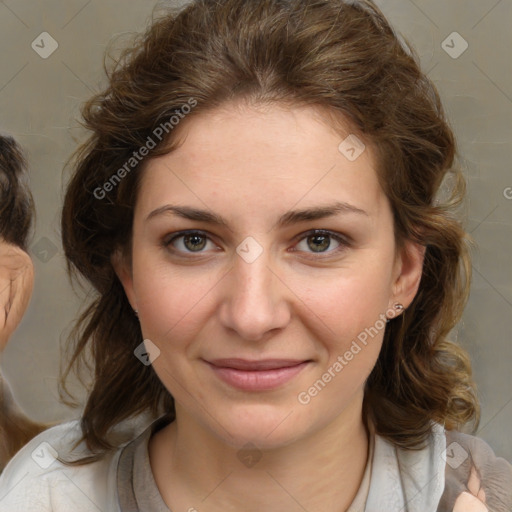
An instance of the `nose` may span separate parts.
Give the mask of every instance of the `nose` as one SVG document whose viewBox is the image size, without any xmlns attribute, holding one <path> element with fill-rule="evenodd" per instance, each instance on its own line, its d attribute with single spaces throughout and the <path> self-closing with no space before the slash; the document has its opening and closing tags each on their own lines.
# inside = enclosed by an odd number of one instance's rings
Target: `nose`
<svg viewBox="0 0 512 512">
<path fill-rule="evenodd" d="M 235 256 L 234 265 L 223 284 L 222 297 L 219 314 L 222 324 L 227 328 L 236 332 L 238 336 L 249 341 L 258 341 L 267 337 L 270 332 L 282 329 L 289 323 L 291 317 L 290 306 L 290 291 L 270 267 L 270 263 L 264 251 L 255 262 L 249 263 L 239 256 Z"/>
</svg>

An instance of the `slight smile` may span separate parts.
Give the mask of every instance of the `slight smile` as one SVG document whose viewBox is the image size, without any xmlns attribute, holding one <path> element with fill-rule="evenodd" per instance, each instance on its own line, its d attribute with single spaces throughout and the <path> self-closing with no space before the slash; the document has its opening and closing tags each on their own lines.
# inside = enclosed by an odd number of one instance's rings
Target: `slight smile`
<svg viewBox="0 0 512 512">
<path fill-rule="evenodd" d="M 204 360 L 217 376 L 223 381 L 233 387 L 246 391 L 262 391 L 274 389 L 288 382 L 305 368 L 312 361 L 310 360 L 271 359 L 254 361 L 241 359 L 232 358 L 230 359 L 219 359 L 208 361 Z"/>
</svg>

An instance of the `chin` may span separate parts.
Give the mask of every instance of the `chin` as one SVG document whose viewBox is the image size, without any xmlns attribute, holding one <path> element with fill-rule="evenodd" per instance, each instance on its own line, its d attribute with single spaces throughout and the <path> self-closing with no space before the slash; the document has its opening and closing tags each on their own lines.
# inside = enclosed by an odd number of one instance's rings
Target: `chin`
<svg viewBox="0 0 512 512">
<path fill-rule="evenodd" d="M 301 437 L 301 429 L 300 424 L 295 417 L 297 412 L 291 408 L 271 407 L 267 405 L 246 405 L 238 407 L 230 407 L 228 413 L 219 415 L 224 419 L 223 424 L 228 426 L 228 433 L 217 425 L 213 425 L 218 435 L 229 445 L 238 449 L 242 448 L 249 443 L 261 449 L 273 449 L 288 445 Z"/>
</svg>

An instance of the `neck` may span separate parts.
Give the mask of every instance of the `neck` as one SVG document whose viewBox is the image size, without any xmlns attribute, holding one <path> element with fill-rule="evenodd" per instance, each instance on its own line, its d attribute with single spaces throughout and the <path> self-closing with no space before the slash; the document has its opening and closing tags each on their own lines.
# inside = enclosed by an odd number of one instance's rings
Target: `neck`
<svg viewBox="0 0 512 512">
<path fill-rule="evenodd" d="M 232 511 L 254 512 L 264 510 L 268 512 L 287 510 L 320 510 L 336 512 L 344 512 L 349 507 L 358 491 L 363 476 L 368 454 L 368 435 L 362 419 L 362 398 L 358 397 L 339 417 L 319 430 L 301 439 L 276 449 L 261 451 L 255 449 L 242 452 L 226 444 L 208 430 L 185 416 L 177 414 L 177 420 L 152 436 L 149 446 L 151 466 L 157 485 L 164 500 L 171 510 Z"/>
</svg>

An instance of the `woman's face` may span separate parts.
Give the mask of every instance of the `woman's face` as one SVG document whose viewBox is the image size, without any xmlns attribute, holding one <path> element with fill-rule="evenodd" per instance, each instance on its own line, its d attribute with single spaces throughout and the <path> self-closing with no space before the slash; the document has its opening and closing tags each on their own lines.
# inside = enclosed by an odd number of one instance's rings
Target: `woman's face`
<svg viewBox="0 0 512 512">
<path fill-rule="evenodd" d="M 421 274 L 422 250 L 408 243 L 400 253 L 395 248 L 392 213 L 387 198 L 379 186 L 371 147 L 354 146 L 354 139 L 345 140 L 351 130 L 340 136 L 324 122 L 315 108 L 263 108 L 229 105 L 183 121 L 178 130 L 184 144 L 172 153 L 147 162 L 135 210 L 131 267 L 116 266 L 132 306 L 138 310 L 142 331 L 157 374 L 176 401 L 178 421 L 200 426 L 235 447 L 251 442 L 262 448 L 283 445 L 315 433 L 341 419 L 360 418 L 364 384 L 378 357 L 384 333 L 385 316 L 397 301 L 407 306 L 415 295 Z"/>
</svg>

